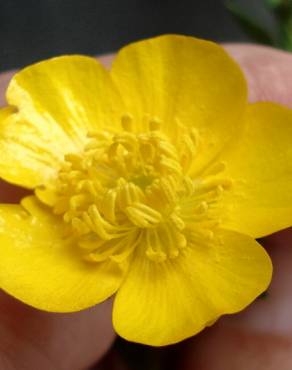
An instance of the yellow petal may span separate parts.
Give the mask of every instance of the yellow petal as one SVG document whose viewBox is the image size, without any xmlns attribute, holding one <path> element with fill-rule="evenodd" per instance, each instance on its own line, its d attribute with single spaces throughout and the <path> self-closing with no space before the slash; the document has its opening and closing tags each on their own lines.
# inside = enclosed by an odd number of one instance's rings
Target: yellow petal
<svg viewBox="0 0 292 370">
<path fill-rule="evenodd" d="M 76 245 L 65 238 L 62 224 L 49 214 L 46 209 L 39 205 L 34 197 L 24 199 L 23 207 L 16 205 L 0 205 L 0 286 L 8 293 L 20 300 L 39 309 L 56 312 L 64 312 L 77 311 L 94 305 L 104 300 L 110 296 L 118 289 L 126 266 L 112 262 L 93 264 L 83 261 L 78 254 Z"/>
<path fill-rule="evenodd" d="M 37 139 L 37 130 L 32 130 L 30 126 L 20 119 L 14 108 L 8 107 L 0 110 L 0 177 L 12 183 L 30 188 L 45 182 L 54 176 L 62 158 L 62 150 L 67 146 L 60 145 L 56 142 L 48 145 L 50 139 L 47 135 L 47 143 L 41 136 Z M 53 144 L 55 147 L 55 151 L 52 150 Z"/>
<path fill-rule="evenodd" d="M 247 121 L 246 130 L 229 151 L 223 154 L 221 159 L 227 164 L 227 176 L 232 178 L 234 183 L 233 191 L 226 192 L 223 201 L 225 221 L 223 227 L 245 233 L 254 237 L 261 237 L 292 225 L 292 110 L 272 103 L 258 103 L 249 106 L 247 113 Z"/>
<path fill-rule="evenodd" d="M 233 135 L 238 132 L 241 117 L 246 105 L 246 83 L 238 66 L 219 45 L 190 37 L 174 35 L 167 35 L 132 44 L 121 50 L 114 61 L 111 73 L 124 99 L 127 111 L 134 117 L 138 132 L 147 129 L 145 115 L 151 118 L 158 117 L 162 123 L 162 129 L 173 138 L 176 143 L 181 146 L 180 140 L 183 139 L 184 127 L 190 130 L 195 128 L 198 135 L 199 147 L 192 171 L 193 173 L 211 160 Z"/>
<path fill-rule="evenodd" d="M 145 251 L 139 250 L 132 263 L 128 274 L 118 292 L 114 302 L 113 319 L 115 329 L 121 336 L 129 340 L 155 346 L 165 345 L 177 342 L 193 335 L 199 332 L 222 314 L 233 313 L 241 310 L 250 303 L 261 293 L 266 290 L 271 278 L 272 266 L 269 257 L 263 248 L 255 241 L 249 237 L 234 232 L 221 230 L 218 236 L 218 241 L 212 245 L 198 245 L 186 249 L 184 253 L 175 259 L 160 263 L 145 258 Z"/>
<path fill-rule="evenodd" d="M 24 69 L 15 75 L 10 82 L 7 92 L 7 100 L 10 105 L 17 107 L 18 111 L 9 115 L 0 114 L 0 176 L 11 182 L 28 187 L 33 187 L 40 184 L 53 174 L 51 168 L 56 168 L 65 153 L 78 151 L 84 143 L 87 132 L 108 127 L 112 128 L 119 120 L 121 105 L 119 96 L 114 87 L 108 73 L 95 59 L 83 56 L 65 56 L 55 58 L 35 64 Z M 27 178 L 22 175 L 28 170 Z"/>
</svg>

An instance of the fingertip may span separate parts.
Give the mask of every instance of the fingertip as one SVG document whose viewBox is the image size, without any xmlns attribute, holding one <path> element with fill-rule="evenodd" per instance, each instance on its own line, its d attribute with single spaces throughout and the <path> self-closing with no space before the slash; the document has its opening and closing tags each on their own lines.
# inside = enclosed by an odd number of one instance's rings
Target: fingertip
<svg viewBox="0 0 292 370">
<path fill-rule="evenodd" d="M 32 369 L 53 370 L 57 369 L 72 370 L 87 369 L 101 359 L 111 346 L 115 338 L 115 334 L 111 322 L 112 301 L 109 300 L 92 308 L 71 314 L 57 314 L 37 310 L 18 301 L 4 293 L 0 291 L 0 364 L 7 364 L 5 369 Z"/>
<path fill-rule="evenodd" d="M 210 329 L 188 343 L 181 355 L 181 363 L 180 370 L 247 370 L 291 370 L 292 366 L 292 359 L 290 354 L 292 347 L 292 341 L 288 338 L 279 337 L 275 335 L 265 335 L 261 333 L 254 333 L 236 328 L 226 328 L 220 325 Z"/>
<path fill-rule="evenodd" d="M 110 69 L 111 66 L 114 58 L 114 54 L 104 54 L 106 55 L 102 55 L 96 58 L 107 68 Z"/>
<path fill-rule="evenodd" d="M 247 44 L 227 44 L 223 46 L 241 66 L 246 76 L 249 87 L 249 99 L 251 102 L 260 101 L 271 101 L 291 107 L 292 107 L 292 54 L 269 47 L 259 45 Z"/>
<path fill-rule="evenodd" d="M 188 342 L 181 356 L 184 365 L 179 369 L 186 370 L 200 369 L 205 370 L 276 370 L 291 370 L 292 366 L 291 352 L 292 348 L 292 322 L 291 318 L 292 304 L 291 290 L 292 278 L 291 272 L 292 268 L 292 251 L 291 247 L 292 237 L 292 229 L 288 229 L 261 240 L 271 257 L 275 268 L 272 283 L 268 290 L 268 294 L 263 298 L 259 298 L 245 310 L 238 314 L 223 317 L 216 324 Z"/>
<path fill-rule="evenodd" d="M 8 183 L 3 180 L 0 179 L 0 204 L 3 203 L 19 203 L 20 200 L 25 196 L 29 195 L 32 192 L 28 190 Z"/>
</svg>

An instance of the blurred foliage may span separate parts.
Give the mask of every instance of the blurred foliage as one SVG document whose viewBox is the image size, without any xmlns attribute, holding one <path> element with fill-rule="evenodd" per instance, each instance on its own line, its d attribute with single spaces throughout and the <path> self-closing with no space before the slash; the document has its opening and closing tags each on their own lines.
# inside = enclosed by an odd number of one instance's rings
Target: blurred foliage
<svg viewBox="0 0 292 370">
<path fill-rule="evenodd" d="M 230 0 L 225 3 L 226 7 L 242 28 L 255 42 L 272 46 L 285 50 L 292 51 L 292 0 L 261 0 L 263 8 L 271 20 L 275 25 L 275 32 L 273 32 L 269 29 L 259 20 L 255 16 L 254 12 L 242 7 L 241 3 L 235 0 Z"/>
</svg>

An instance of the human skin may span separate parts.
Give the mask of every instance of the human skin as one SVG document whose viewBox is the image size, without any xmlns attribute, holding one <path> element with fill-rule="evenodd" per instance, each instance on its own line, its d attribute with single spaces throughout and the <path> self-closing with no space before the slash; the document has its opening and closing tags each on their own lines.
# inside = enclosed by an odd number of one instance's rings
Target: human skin
<svg viewBox="0 0 292 370">
<path fill-rule="evenodd" d="M 274 266 L 274 276 L 267 298 L 259 299 L 247 309 L 241 313 L 220 319 L 214 326 L 179 346 L 178 370 L 292 370 L 292 296 L 289 289 L 292 284 L 292 229 L 278 233 L 262 240 L 272 258 Z M 98 362 L 110 348 L 115 336 L 111 324 L 111 300 L 79 313 L 57 314 L 38 311 L 19 302 L 2 292 L 0 298 L 0 370 L 80 370 L 89 368 L 92 364 Z M 225 46 L 228 52 L 238 61 L 245 73 L 249 86 L 249 98 L 251 102 L 262 100 L 274 101 L 292 107 L 292 55 L 261 46 L 230 44 Z M 0 202 L 17 202 L 26 192 L 0 181 Z M 4 93 L 12 73 L 8 72 L 0 75 L 0 106 L 5 105 Z M 111 64 L 112 56 L 98 58 L 107 66 Z"/>
</svg>

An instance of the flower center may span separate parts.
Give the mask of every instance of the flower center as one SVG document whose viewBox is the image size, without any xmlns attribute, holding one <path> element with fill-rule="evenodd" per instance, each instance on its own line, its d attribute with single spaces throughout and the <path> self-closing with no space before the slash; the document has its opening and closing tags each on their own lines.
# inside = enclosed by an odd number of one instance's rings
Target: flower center
<svg viewBox="0 0 292 370">
<path fill-rule="evenodd" d="M 70 233 L 77 241 L 84 258 L 89 261 L 99 262 L 109 258 L 118 262 L 123 261 L 138 247 L 144 249 L 146 257 L 158 262 L 177 257 L 188 245 L 212 239 L 212 229 L 219 223 L 216 209 L 221 193 L 230 186 L 230 182 L 217 176 L 225 167 L 220 163 L 214 175 L 203 180 L 193 181 L 185 174 L 197 151 L 198 143 L 198 135 L 196 131 L 190 132 L 182 128 L 180 143 L 175 145 L 160 130 L 160 121 L 156 118 L 148 120 L 148 131 L 143 133 L 135 133 L 132 116 L 126 115 L 121 118 L 121 132 L 115 133 L 104 131 L 90 134 L 89 140 L 83 151 L 77 154 L 66 155 L 63 167 L 59 171 L 57 179 L 51 184 L 36 190 L 37 197 L 52 208 L 54 213 L 63 217 L 64 222 L 69 226 Z"/>
</svg>

